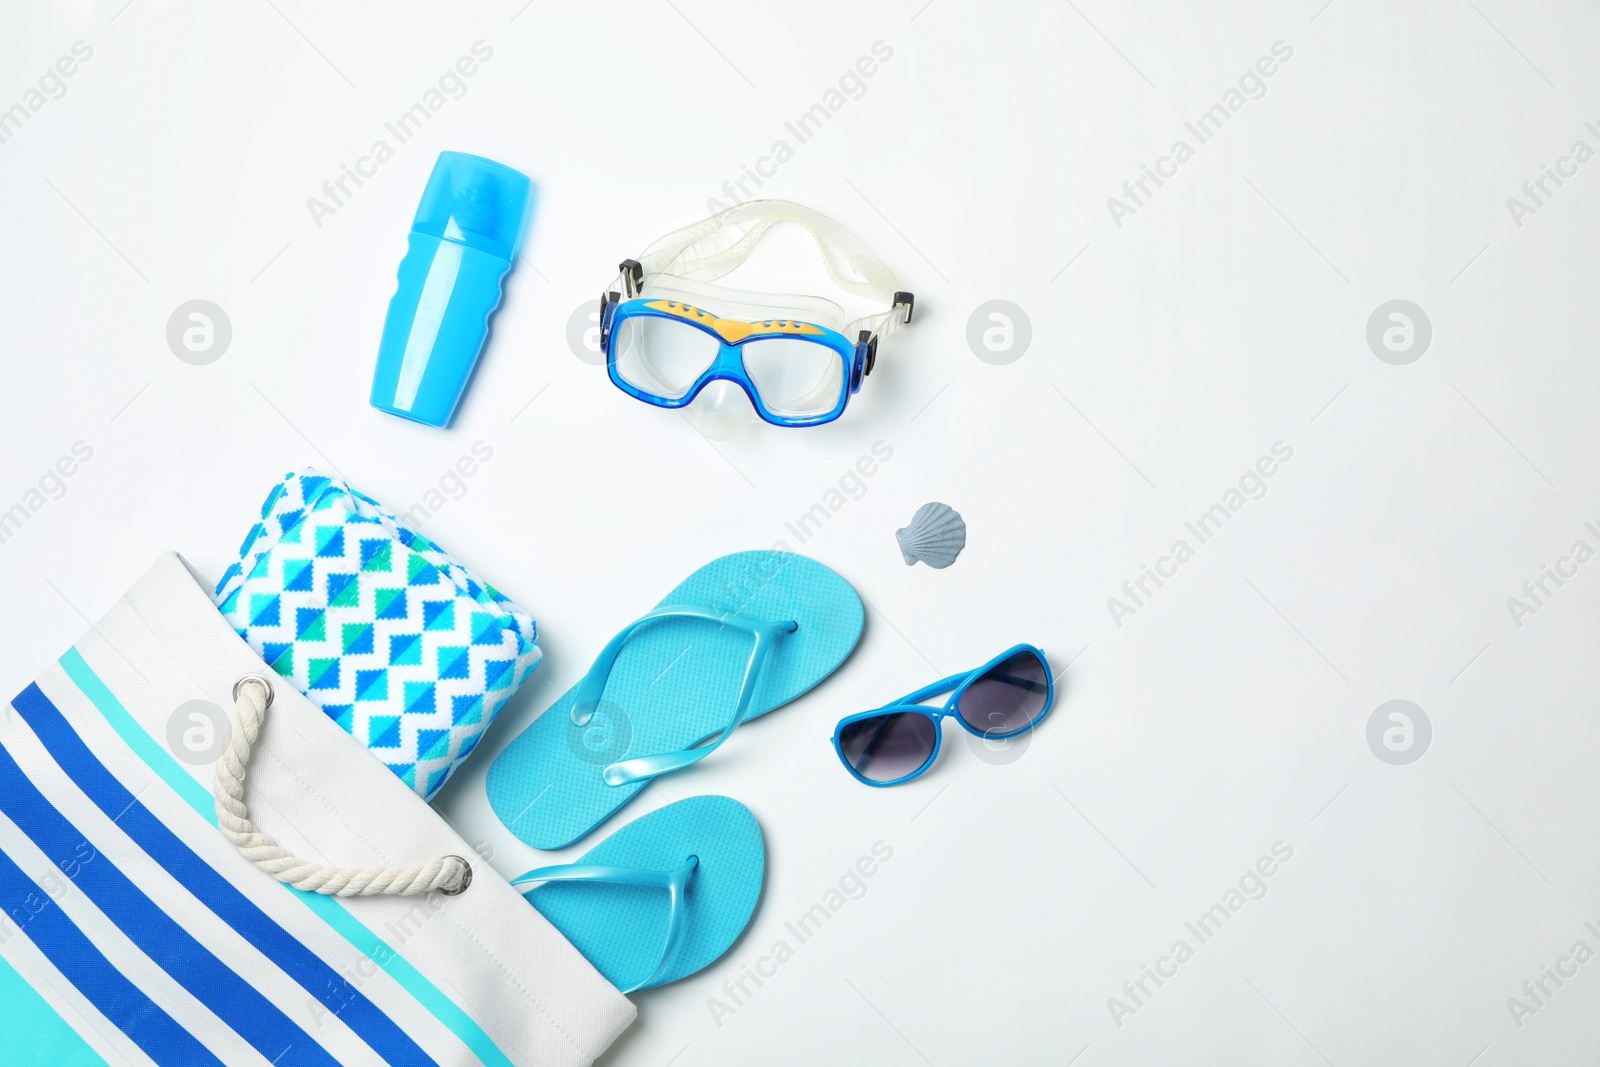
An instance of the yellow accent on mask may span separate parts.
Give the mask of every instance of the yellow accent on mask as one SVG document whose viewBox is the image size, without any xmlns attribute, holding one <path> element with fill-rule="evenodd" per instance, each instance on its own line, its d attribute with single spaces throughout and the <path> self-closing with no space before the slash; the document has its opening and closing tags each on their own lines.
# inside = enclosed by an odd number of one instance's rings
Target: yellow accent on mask
<svg viewBox="0 0 1600 1067">
<path fill-rule="evenodd" d="M 823 336 L 825 331 L 811 324 L 792 320 L 768 320 L 754 323 L 741 320 L 720 318 L 710 313 L 686 304 L 667 300 L 655 300 L 644 305 L 648 308 L 707 327 L 729 344 L 735 344 L 755 334 L 773 333 Z"/>
</svg>

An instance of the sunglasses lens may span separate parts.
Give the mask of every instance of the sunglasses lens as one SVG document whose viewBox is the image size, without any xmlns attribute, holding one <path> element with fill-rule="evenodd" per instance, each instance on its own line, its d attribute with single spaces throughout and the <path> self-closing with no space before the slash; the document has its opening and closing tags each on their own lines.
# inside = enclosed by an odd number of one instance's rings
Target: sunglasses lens
<svg viewBox="0 0 1600 1067">
<path fill-rule="evenodd" d="M 913 712 L 894 712 L 855 721 L 840 729 L 839 743 L 845 759 L 857 774 L 871 782 L 891 782 L 911 774 L 921 768 L 934 752 L 939 725 L 929 716 Z"/>
<path fill-rule="evenodd" d="M 1044 711 L 1049 690 L 1049 680 L 1046 668 L 1039 656 L 1022 650 L 991 668 L 965 690 L 957 706 L 957 712 L 967 725 L 987 736 L 1000 736 L 1016 732 L 1029 725 Z"/>
</svg>

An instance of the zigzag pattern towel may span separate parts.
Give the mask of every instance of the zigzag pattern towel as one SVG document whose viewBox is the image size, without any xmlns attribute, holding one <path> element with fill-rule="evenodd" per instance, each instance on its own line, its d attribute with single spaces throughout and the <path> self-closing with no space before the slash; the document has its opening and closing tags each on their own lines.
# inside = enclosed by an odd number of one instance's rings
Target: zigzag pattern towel
<svg viewBox="0 0 1600 1067">
<path fill-rule="evenodd" d="M 489 723 L 541 659 L 534 619 L 370 498 L 337 479 L 309 470 L 290 474 L 270 492 L 234 563 L 216 586 L 215 599 L 224 617 L 262 658 L 388 766 L 419 795 L 429 800 L 473 749 Z"/>
</svg>

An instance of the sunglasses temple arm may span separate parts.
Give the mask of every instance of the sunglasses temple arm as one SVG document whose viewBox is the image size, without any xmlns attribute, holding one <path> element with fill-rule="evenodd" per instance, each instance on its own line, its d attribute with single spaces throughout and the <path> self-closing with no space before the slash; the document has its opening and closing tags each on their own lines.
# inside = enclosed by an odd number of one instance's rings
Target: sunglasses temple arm
<svg viewBox="0 0 1600 1067">
<path fill-rule="evenodd" d="M 922 688 L 904 697 L 895 703 L 902 704 L 912 704 L 953 691 L 974 673 L 969 671 L 952 675 Z"/>
<path fill-rule="evenodd" d="M 1006 674 L 994 673 L 988 676 L 1006 684 L 1033 692 L 1044 692 L 1048 690 L 1048 685 L 1027 678 Z"/>
</svg>

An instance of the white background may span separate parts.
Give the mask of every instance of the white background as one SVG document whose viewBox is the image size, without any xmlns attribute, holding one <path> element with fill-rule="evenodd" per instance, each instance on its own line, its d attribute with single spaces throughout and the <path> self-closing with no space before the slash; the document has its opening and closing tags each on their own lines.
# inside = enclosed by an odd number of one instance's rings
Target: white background
<svg viewBox="0 0 1600 1067">
<path fill-rule="evenodd" d="M 0 149 L 1 509 L 16 503 L 79 440 L 94 454 L 0 549 L 0 683 L 17 691 L 170 546 L 214 579 L 284 471 L 317 465 L 404 511 L 481 439 L 494 456 L 424 529 L 537 615 L 546 661 L 440 805 L 509 874 L 547 860 L 504 834 L 482 795 L 487 760 L 580 675 L 605 639 L 713 556 L 784 540 L 839 570 L 871 605 L 861 646 L 832 680 L 628 807 L 624 820 L 692 793 L 732 794 L 758 814 L 770 848 L 765 898 L 743 941 L 702 974 L 638 998 L 641 1019 L 606 1058 L 613 1065 L 803 1064 L 1578 1064 L 1599 1055 L 1600 962 L 1588 962 L 1534 1013 L 1515 1019 L 1507 1001 L 1600 923 L 1595 639 L 1600 563 L 1589 563 L 1517 626 L 1506 601 L 1600 522 L 1594 284 L 1600 162 L 1588 163 L 1517 225 L 1506 203 L 1600 119 L 1594 12 L 1576 4 L 1468 0 L 1189 4 L 902 2 L 763 5 L 671 0 L 601 5 L 506 2 L 333 8 L 294 0 L 217 5 L 87 0 L 45 7 L 8 2 L 0 35 L 0 109 L 18 101 L 78 39 L 94 54 Z M 654 237 L 694 219 L 879 40 L 894 54 L 761 191 L 818 207 L 857 232 L 918 294 L 917 316 L 838 424 L 708 442 L 683 418 L 629 400 L 567 344 L 568 318 Z M 448 432 L 405 423 L 366 406 L 373 359 L 412 212 L 436 153 L 483 153 L 527 172 L 540 186 L 537 215 L 469 396 Z M 868 791 L 845 774 L 826 740 L 836 719 L 977 663 L 1017 640 L 1042 644 L 1063 674 L 1057 709 L 1021 753 L 979 755 L 950 724 L 941 763 L 912 786 Z M 465 88 L 319 227 L 306 205 L 480 39 L 494 50 Z M 1106 603 L 1281 440 L 1294 456 L 1120 627 Z M 1280 840 L 1293 857 L 1132 1015 L 1108 1005 L 1207 910 Z M 925 500 L 950 502 L 967 518 L 970 546 L 948 571 L 903 565 L 893 535 Z M 1368 316 L 1393 298 L 1416 302 L 1432 321 L 1432 345 L 1409 366 L 1382 362 L 1366 344 Z M 166 345 L 167 317 L 192 298 L 222 306 L 234 337 L 216 363 L 185 364 Z M 1367 719 L 1391 698 L 1424 708 L 1434 737 L 1419 762 L 1390 766 L 1368 748 Z M 1024 308 L 1033 339 L 1019 360 L 994 366 L 968 348 L 968 318 L 992 298 Z M 815 938 L 798 947 L 784 930 L 880 840 L 894 855 Z M 894 455 L 803 547 L 785 530 L 880 440 Z M 1293 54 L 1207 144 L 1184 129 L 1281 40 Z M 1195 155 L 1118 226 L 1106 203 L 1181 137 Z M 720 1020 L 709 1003 L 783 937 L 796 954 Z"/>
</svg>

